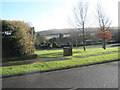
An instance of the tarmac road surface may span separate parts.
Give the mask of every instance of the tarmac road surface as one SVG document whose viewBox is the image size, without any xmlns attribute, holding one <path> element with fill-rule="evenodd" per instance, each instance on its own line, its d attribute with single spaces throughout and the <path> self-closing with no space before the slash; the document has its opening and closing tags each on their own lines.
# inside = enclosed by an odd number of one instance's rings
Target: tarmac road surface
<svg viewBox="0 0 120 90">
<path fill-rule="evenodd" d="M 10 78 L 5 78 L 2 80 L 2 84 L 3 88 L 118 88 L 118 62 L 113 62 L 111 63 L 104 64 L 98 65 L 85 67 L 81 67 L 72 69 L 64 70 L 55 72 L 43 73 L 37 73 L 28 75 L 12 77 Z"/>
</svg>

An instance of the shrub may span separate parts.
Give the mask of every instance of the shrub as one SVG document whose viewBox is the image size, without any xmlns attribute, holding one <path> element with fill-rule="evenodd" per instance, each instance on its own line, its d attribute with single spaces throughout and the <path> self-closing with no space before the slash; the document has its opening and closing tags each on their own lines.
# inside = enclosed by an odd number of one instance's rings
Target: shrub
<svg viewBox="0 0 120 90">
<path fill-rule="evenodd" d="M 56 42 L 54 42 L 53 45 L 53 47 L 58 48 L 59 46 L 60 45 Z"/>
<path fill-rule="evenodd" d="M 30 24 L 23 22 L 25 21 L 13 21 L 5 20 L 1 20 L 2 24 L 2 57 L 13 57 L 25 55 L 29 55 L 34 54 L 34 35 L 35 31 L 34 33 L 34 28 L 29 25 Z"/>
<path fill-rule="evenodd" d="M 51 43 L 46 43 L 46 48 L 52 48 L 53 46 L 53 44 Z"/>
</svg>

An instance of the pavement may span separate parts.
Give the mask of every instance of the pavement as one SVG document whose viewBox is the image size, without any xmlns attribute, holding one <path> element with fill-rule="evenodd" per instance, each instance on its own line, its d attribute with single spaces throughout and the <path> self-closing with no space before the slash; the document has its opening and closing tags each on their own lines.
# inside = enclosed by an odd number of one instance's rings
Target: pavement
<svg viewBox="0 0 120 90">
<path fill-rule="evenodd" d="M 7 78 L 3 78 L 2 81 L 2 87 L 5 88 L 70 88 L 74 90 L 74 88 L 118 88 L 118 62 L 114 62 L 110 63 L 102 64 L 98 65 L 90 66 L 76 68 L 70 69 L 59 71 L 50 72 L 42 73 L 37 73 L 23 76 L 19 76 Z"/>
</svg>

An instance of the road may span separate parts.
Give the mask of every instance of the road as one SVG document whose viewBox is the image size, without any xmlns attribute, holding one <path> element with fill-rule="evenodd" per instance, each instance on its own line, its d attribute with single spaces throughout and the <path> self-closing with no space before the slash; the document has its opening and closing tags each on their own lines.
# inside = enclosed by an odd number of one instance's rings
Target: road
<svg viewBox="0 0 120 90">
<path fill-rule="evenodd" d="M 118 44 L 106 44 L 106 48 L 111 47 L 120 47 L 120 44 L 116 43 Z M 89 48 L 102 48 L 102 45 L 95 45 L 97 46 L 86 47 Z"/>
<path fill-rule="evenodd" d="M 13 77 L 9 78 L 5 78 L 1 81 L 3 81 L 3 88 L 118 88 L 118 62 L 114 62 L 110 63 L 98 65 L 86 67 L 82 67 L 71 69 L 54 72 L 44 73 L 38 73 L 29 75 Z"/>
</svg>

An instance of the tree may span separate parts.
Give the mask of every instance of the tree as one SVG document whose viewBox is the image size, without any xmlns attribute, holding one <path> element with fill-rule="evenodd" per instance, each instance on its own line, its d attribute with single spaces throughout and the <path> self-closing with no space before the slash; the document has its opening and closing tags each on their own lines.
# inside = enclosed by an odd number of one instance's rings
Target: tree
<svg viewBox="0 0 120 90">
<path fill-rule="evenodd" d="M 83 29 L 82 30 L 82 32 L 83 36 L 82 34 L 83 38 L 82 36 L 83 40 L 83 48 L 85 52 L 86 48 L 85 45 L 86 47 L 85 36 L 85 29 L 86 19 L 88 8 L 88 3 L 86 2 L 79 2 L 77 6 L 73 8 L 75 9 L 73 11 L 74 19 L 72 21 L 72 25 L 76 27 L 80 30 Z M 80 28 L 81 28 L 81 29 L 80 29 Z"/>
<path fill-rule="evenodd" d="M 106 14 L 105 14 L 103 9 L 101 8 L 100 4 L 97 4 L 97 18 L 99 26 L 99 30 L 97 36 L 98 37 L 102 39 L 103 47 L 103 49 L 106 49 L 106 40 L 110 40 L 112 36 L 111 32 L 109 30 L 111 23 L 111 21 Z"/>
<path fill-rule="evenodd" d="M 112 32 L 112 40 L 115 40 L 115 42 L 120 43 L 120 30 L 117 30 L 113 29 Z"/>
<path fill-rule="evenodd" d="M 29 55 L 34 54 L 34 36 L 35 32 L 33 27 L 32 27 L 28 24 L 23 21 L 13 21 L 5 20 L 1 20 L 2 24 L 2 53 L 3 51 L 2 56 L 5 57 L 14 57 L 24 55 Z"/>
<path fill-rule="evenodd" d="M 59 35 L 59 38 L 62 38 L 64 36 L 61 32 Z"/>
<path fill-rule="evenodd" d="M 41 35 L 40 33 L 36 33 L 35 36 L 35 44 L 36 48 L 40 48 L 40 44 L 45 43 L 46 43 L 47 40 L 46 40 L 45 36 Z"/>
<path fill-rule="evenodd" d="M 74 46 L 76 46 L 76 50 L 77 49 L 79 41 L 80 41 L 80 37 L 78 32 L 77 31 L 73 31 L 75 32 L 72 32 L 70 36 L 72 48 Z"/>
</svg>

